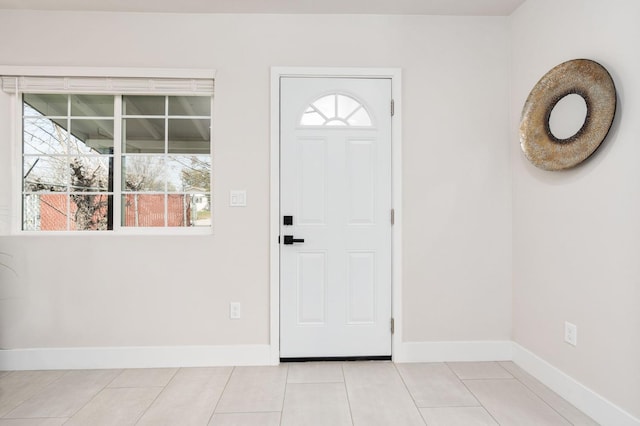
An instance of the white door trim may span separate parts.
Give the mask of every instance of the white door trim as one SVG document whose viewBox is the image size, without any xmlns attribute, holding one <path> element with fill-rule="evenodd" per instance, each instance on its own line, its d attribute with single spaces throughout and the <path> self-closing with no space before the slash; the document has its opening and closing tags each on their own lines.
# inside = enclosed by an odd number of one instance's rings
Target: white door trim
<svg viewBox="0 0 640 426">
<path fill-rule="evenodd" d="M 391 135 L 392 139 L 392 206 L 395 211 L 395 222 L 392 228 L 392 314 L 395 320 L 395 331 L 392 337 L 392 358 L 401 357 L 402 327 L 402 205 L 401 118 L 401 68 L 370 68 L 272 67 L 271 72 L 271 103 L 270 172 L 270 337 L 270 360 L 272 365 L 278 365 L 280 357 L 280 324 L 279 320 L 280 290 L 280 262 L 278 238 L 280 230 L 279 222 L 280 210 L 280 77 L 355 77 L 372 78 L 377 77 L 390 78 L 392 82 L 392 94 L 395 104 Z"/>
</svg>

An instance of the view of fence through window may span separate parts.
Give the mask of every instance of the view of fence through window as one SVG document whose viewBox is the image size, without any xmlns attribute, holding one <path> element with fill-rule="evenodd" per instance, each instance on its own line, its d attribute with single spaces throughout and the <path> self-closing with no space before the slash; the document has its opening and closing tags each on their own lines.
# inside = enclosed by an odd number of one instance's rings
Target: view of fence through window
<svg viewBox="0 0 640 426">
<path fill-rule="evenodd" d="M 123 96 L 101 95 L 23 94 L 23 230 L 111 230 L 123 227 L 211 227 L 211 164 L 210 131 L 211 98 L 207 96 Z"/>
</svg>

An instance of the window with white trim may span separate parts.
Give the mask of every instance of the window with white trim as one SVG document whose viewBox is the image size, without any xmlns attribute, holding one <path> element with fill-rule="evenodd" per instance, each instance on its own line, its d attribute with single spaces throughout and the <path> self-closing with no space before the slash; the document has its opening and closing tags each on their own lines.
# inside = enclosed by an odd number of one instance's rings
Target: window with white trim
<svg viewBox="0 0 640 426">
<path fill-rule="evenodd" d="M 213 80 L 71 78 L 3 77 L 3 90 L 16 93 L 21 108 L 21 229 L 27 231 L 118 231 L 135 228 L 168 228 L 185 230 L 211 228 L 211 115 Z"/>
</svg>

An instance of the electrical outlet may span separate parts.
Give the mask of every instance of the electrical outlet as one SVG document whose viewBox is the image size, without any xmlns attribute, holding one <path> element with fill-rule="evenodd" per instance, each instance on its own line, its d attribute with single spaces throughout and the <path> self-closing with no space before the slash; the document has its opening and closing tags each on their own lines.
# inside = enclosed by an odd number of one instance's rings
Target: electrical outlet
<svg viewBox="0 0 640 426">
<path fill-rule="evenodd" d="M 230 319 L 240 319 L 241 317 L 241 304 L 238 302 L 231 302 L 230 305 L 230 309 L 229 313 Z"/>
<path fill-rule="evenodd" d="M 575 346 L 577 345 L 577 326 L 571 323 L 567 322 L 565 322 L 565 329 L 564 338 L 565 342 Z"/>
</svg>

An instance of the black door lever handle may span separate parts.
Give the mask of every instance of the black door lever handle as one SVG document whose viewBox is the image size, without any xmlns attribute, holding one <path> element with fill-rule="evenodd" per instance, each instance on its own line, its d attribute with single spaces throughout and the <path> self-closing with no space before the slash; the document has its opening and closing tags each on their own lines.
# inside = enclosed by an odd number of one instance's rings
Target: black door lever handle
<svg viewBox="0 0 640 426">
<path fill-rule="evenodd" d="M 284 238 L 284 244 L 287 245 L 291 245 L 295 243 L 304 243 L 304 239 L 297 239 L 293 237 L 295 236 L 289 235 L 285 235 Z"/>
</svg>

